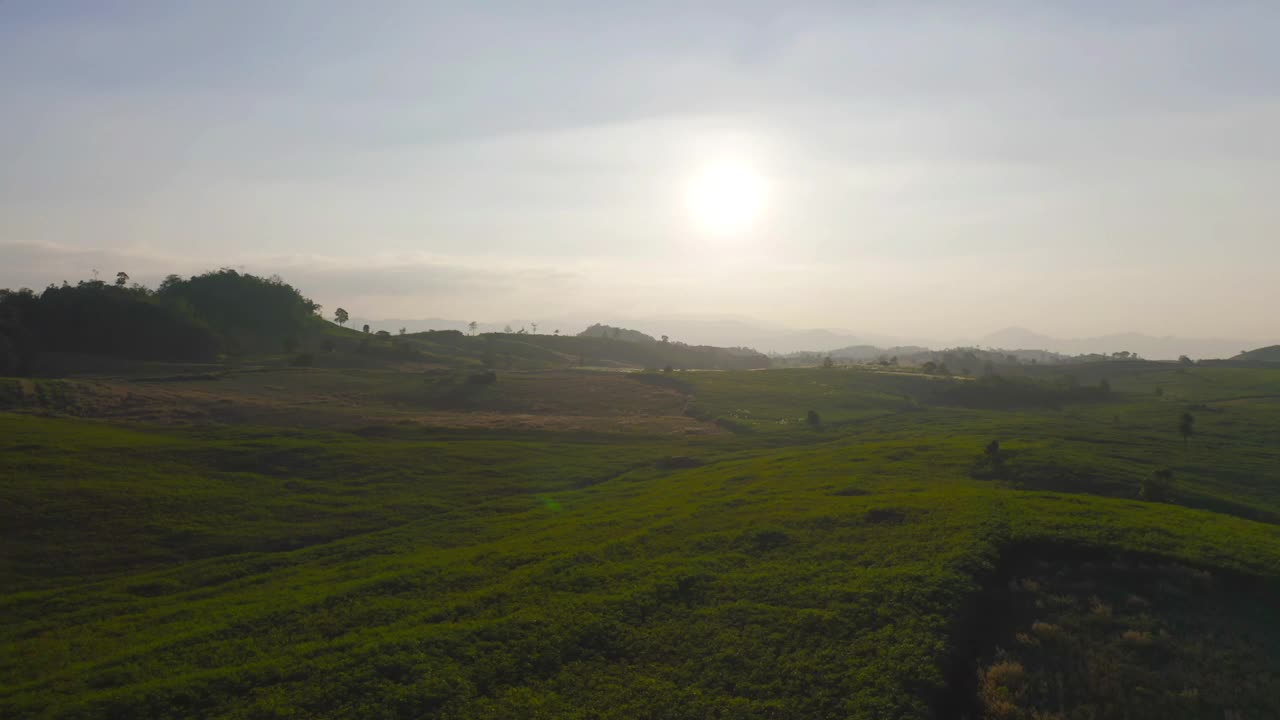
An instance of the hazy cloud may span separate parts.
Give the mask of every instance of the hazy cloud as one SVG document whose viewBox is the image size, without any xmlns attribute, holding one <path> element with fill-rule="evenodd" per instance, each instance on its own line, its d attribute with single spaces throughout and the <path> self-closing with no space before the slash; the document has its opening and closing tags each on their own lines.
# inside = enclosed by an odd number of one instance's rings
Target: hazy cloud
<svg viewBox="0 0 1280 720">
<path fill-rule="evenodd" d="M 1023 325 L 1048 333 L 1090 335 L 1129 330 L 1184 334 L 1223 332 L 1274 340 L 1274 330 L 1246 307 L 1280 300 L 1262 269 L 1280 263 L 1280 208 L 1269 195 L 1280 182 L 1280 145 L 1266 141 L 1280 122 L 1280 50 L 1271 36 L 1280 14 L 1274 2 L 1230 2 L 726 3 L 382 3 L 372 6 L 322 2 L 12 6 L 0 26 L 0 87 L 10 99 L 0 124 L 0 241 L 8 244 L 0 285 L 42 285 L 124 263 L 137 278 L 229 265 L 282 274 L 322 302 L 361 303 L 363 316 L 516 316 L 523 307 L 752 314 L 776 323 L 910 334 Z M 722 157 L 742 158 L 769 180 L 769 199 L 758 227 L 729 243 L 701 235 L 682 207 L 682 187 L 699 168 Z"/>
</svg>

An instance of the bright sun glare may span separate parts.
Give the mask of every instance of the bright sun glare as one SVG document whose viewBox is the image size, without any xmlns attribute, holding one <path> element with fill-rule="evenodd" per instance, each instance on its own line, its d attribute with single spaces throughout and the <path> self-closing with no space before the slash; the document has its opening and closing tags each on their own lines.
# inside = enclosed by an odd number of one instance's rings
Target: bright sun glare
<svg viewBox="0 0 1280 720">
<path fill-rule="evenodd" d="M 686 204 L 692 216 L 704 230 L 718 236 L 734 235 L 749 229 L 756 221 L 762 212 L 766 198 L 766 182 L 760 174 L 745 164 L 726 162 L 705 168 L 692 178 L 686 191 Z"/>
</svg>

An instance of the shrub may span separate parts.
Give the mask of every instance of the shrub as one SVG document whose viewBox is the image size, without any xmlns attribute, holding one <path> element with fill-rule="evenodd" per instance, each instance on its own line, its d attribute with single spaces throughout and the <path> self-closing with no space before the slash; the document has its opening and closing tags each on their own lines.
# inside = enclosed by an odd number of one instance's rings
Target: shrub
<svg viewBox="0 0 1280 720">
<path fill-rule="evenodd" d="M 1172 470 L 1166 468 L 1157 470 L 1143 480 L 1139 489 L 1139 498 L 1151 502 L 1165 502 L 1172 496 L 1173 476 Z"/>
</svg>

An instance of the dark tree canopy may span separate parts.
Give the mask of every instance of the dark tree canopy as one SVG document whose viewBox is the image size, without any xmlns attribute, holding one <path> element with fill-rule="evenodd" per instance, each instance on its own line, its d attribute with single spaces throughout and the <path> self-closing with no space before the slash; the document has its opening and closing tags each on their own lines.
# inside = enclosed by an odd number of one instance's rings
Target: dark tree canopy
<svg viewBox="0 0 1280 720">
<path fill-rule="evenodd" d="M 83 281 L 75 285 L 50 286 L 38 296 L 29 291 L 0 291 L 1 314 L 12 328 L 5 335 L 24 338 L 23 344 L 32 350 L 107 355 L 126 358 L 178 361 L 208 361 L 217 355 L 219 343 L 216 333 L 183 305 L 166 302 L 144 288 L 128 288 L 121 284 L 109 285 L 101 281 Z"/>
<path fill-rule="evenodd" d="M 277 277 L 266 279 L 225 269 L 186 279 L 170 274 L 155 292 L 139 285 L 128 286 L 128 275 L 121 271 L 112 285 L 97 279 L 48 287 L 38 295 L 30 290 L 0 290 L 0 370 L 29 372 L 32 359 L 42 352 L 89 354 L 141 360 L 204 362 L 216 360 L 219 354 L 253 348 L 275 350 L 303 335 L 318 306 Z"/>
<path fill-rule="evenodd" d="M 319 310 L 319 306 L 278 277 L 264 278 L 223 268 L 184 280 L 167 281 L 156 294 L 164 300 L 190 306 L 194 314 L 223 336 L 227 351 L 274 346 L 280 337 L 298 331 Z"/>
</svg>

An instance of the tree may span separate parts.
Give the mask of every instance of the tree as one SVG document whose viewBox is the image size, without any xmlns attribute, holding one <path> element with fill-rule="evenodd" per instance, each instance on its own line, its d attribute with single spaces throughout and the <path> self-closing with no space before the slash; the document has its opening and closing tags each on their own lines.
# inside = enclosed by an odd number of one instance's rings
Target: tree
<svg viewBox="0 0 1280 720">
<path fill-rule="evenodd" d="M 362 331 L 367 334 L 370 333 L 370 327 L 368 324 L 364 324 L 362 328 Z"/>
<path fill-rule="evenodd" d="M 475 335 L 477 330 L 478 324 L 477 322 L 473 320 L 468 323 L 469 334 Z"/>
<path fill-rule="evenodd" d="M 1186 355 L 1179 355 L 1178 362 L 1183 365 L 1192 365 L 1195 363 Z"/>
<path fill-rule="evenodd" d="M 404 336 L 406 333 L 406 328 L 404 327 L 400 327 L 398 333 L 399 331 L 399 335 Z"/>
<path fill-rule="evenodd" d="M 1184 447 L 1189 446 L 1189 439 L 1194 433 L 1194 428 L 1195 418 L 1190 412 L 1184 412 L 1180 419 L 1179 426 L 1179 431 L 1184 440 Z"/>
<path fill-rule="evenodd" d="M 661 335 L 661 342 L 666 345 L 669 341 L 669 337 L 666 335 Z"/>
<path fill-rule="evenodd" d="M 560 332 L 560 331 L 558 328 L 554 330 L 553 335 L 558 336 L 559 336 Z"/>
<path fill-rule="evenodd" d="M 832 368 L 834 365 L 833 359 L 829 355 L 824 358 L 822 365 L 823 368 Z"/>
<path fill-rule="evenodd" d="M 673 372 L 673 367 L 671 364 L 667 364 L 663 369 L 664 374 L 669 374 Z"/>
<path fill-rule="evenodd" d="M 116 278 L 115 285 L 118 287 L 125 287 L 129 280 L 129 276 L 125 271 L 121 271 L 116 274 Z"/>
<path fill-rule="evenodd" d="M 513 332 L 512 328 L 509 324 L 504 326 L 504 333 L 505 333 L 509 334 Z"/>
<path fill-rule="evenodd" d="M 538 327 L 538 323 L 534 322 L 531 322 L 532 333 L 537 335 Z"/>
<path fill-rule="evenodd" d="M 807 411 L 806 420 L 811 427 L 819 427 L 821 424 L 821 419 L 819 414 L 814 410 L 811 409 Z"/>
<path fill-rule="evenodd" d="M 335 311 L 334 317 L 336 322 L 341 326 L 345 326 L 345 324 L 349 319 L 349 314 L 344 308 L 338 307 Z"/>
</svg>

